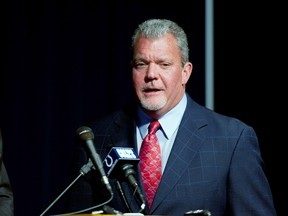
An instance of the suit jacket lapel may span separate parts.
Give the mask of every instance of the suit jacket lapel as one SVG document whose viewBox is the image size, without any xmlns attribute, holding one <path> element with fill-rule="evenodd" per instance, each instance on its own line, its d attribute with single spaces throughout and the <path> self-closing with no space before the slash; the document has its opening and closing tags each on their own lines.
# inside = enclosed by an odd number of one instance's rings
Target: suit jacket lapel
<svg viewBox="0 0 288 216">
<path fill-rule="evenodd" d="M 202 143 L 204 138 L 198 133 L 198 129 L 206 124 L 206 122 L 201 116 L 199 121 L 198 105 L 193 102 L 189 97 L 187 107 L 187 108 L 180 124 L 179 129 L 164 172 L 152 206 L 151 212 L 163 201 L 175 186 L 179 180 L 182 175 L 186 172 L 189 165 L 194 158 L 198 151 L 198 150 Z"/>
</svg>

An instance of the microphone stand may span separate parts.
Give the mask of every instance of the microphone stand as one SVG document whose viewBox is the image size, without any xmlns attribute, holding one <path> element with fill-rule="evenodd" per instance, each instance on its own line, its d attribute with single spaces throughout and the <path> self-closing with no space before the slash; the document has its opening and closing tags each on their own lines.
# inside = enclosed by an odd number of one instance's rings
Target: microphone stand
<svg viewBox="0 0 288 216">
<path fill-rule="evenodd" d="M 131 214 L 132 211 L 129 205 L 123 190 L 121 185 L 119 181 L 117 179 L 116 184 L 117 189 L 121 195 L 122 199 L 124 202 L 126 207 Z"/>
<path fill-rule="evenodd" d="M 80 168 L 80 173 L 70 185 L 55 199 L 41 214 L 40 216 L 42 216 L 57 202 L 65 193 L 80 177 L 85 175 L 90 171 L 93 166 L 92 162 L 91 161 L 90 159 L 87 164 L 83 165 L 81 169 Z"/>
</svg>

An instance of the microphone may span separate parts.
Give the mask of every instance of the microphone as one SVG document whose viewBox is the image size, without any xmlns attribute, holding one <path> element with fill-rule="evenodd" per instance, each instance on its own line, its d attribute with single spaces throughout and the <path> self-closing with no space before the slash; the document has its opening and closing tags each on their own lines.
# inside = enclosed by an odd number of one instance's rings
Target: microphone
<svg viewBox="0 0 288 216">
<path fill-rule="evenodd" d="M 105 186 L 110 193 L 113 194 L 112 188 L 106 175 L 105 171 L 104 171 L 102 162 L 100 156 L 96 151 L 93 140 L 94 139 L 94 135 L 91 128 L 90 128 L 86 126 L 81 126 L 83 127 L 78 128 L 76 132 L 80 139 L 84 141 L 85 141 L 86 147 L 87 152 L 88 150 L 88 154 L 95 168 L 99 170 L 101 177 L 102 175 L 102 181 Z"/>
<path fill-rule="evenodd" d="M 104 166 L 104 169 L 109 177 L 121 177 L 126 179 L 137 195 L 138 198 L 142 203 L 141 207 L 143 211 L 144 207 L 145 209 L 145 198 L 139 186 L 135 177 L 136 173 L 134 169 L 134 165 L 135 167 L 139 161 L 139 157 L 133 148 L 121 147 L 112 147 L 108 154 L 104 160 L 103 162 Z"/>
</svg>

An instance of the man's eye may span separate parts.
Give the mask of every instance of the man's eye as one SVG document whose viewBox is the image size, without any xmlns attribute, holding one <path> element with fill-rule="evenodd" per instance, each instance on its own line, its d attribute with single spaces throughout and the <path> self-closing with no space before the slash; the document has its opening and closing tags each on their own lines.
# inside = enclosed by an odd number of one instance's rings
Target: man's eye
<svg viewBox="0 0 288 216">
<path fill-rule="evenodd" d="M 163 68 L 169 68 L 170 66 L 170 64 L 166 63 L 162 63 L 161 66 Z"/>
<path fill-rule="evenodd" d="M 140 68 L 145 66 L 145 64 L 143 63 L 137 63 L 133 66 L 136 68 Z"/>
</svg>

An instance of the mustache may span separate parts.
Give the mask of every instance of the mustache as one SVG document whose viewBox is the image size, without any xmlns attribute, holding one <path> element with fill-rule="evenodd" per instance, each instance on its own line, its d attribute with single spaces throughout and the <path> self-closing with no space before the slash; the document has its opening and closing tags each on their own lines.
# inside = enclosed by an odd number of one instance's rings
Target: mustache
<svg viewBox="0 0 288 216">
<path fill-rule="evenodd" d="M 141 91 L 145 92 L 152 91 L 157 91 L 164 90 L 164 88 L 162 87 L 158 87 L 153 85 L 153 83 L 148 83 L 144 84 L 141 88 Z"/>
</svg>

